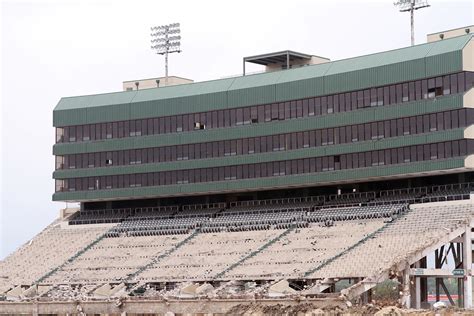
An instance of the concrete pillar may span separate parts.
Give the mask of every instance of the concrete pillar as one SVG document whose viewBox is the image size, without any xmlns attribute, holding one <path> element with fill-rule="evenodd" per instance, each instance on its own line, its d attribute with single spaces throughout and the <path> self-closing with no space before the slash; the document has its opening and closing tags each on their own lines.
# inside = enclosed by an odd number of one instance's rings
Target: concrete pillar
<svg viewBox="0 0 474 316">
<path fill-rule="evenodd" d="M 32 315 L 34 316 L 38 316 L 39 315 L 38 308 L 39 310 L 38 303 L 35 303 L 33 307 L 33 311 Z"/>
<path fill-rule="evenodd" d="M 464 283 L 463 287 L 464 293 L 464 308 L 472 308 L 472 277 L 470 274 L 472 263 L 472 235 L 471 228 L 469 225 L 466 229 L 464 236 L 463 253 L 463 267 L 467 272 L 464 278 Z"/>
<path fill-rule="evenodd" d="M 367 299 L 368 303 L 371 303 L 373 299 L 373 289 L 369 289 L 367 292 Z"/>
<path fill-rule="evenodd" d="M 415 288 L 414 286 L 415 293 L 414 300 L 415 298 L 414 306 L 416 309 L 420 309 L 421 307 L 421 278 L 419 277 L 415 277 Z M 415 263 L 415 268 L 420 268 L 420 263 L 419 261 Z"/>
<path fill-rule="evenodd" d="M 365 292 L 360 296 L 360 300 L 362 304 L 366 304 L 371 303 L 372 299 L 372 289 L 369 289 L 369 290 Z"/>
<path fill-rule="evenodd" d="M 408 264 L 407 266 L 403 272 L 402 281 L 402 294 L 401 303 L 404 308 L 409 308 L 411 307 L 410 286 L 410 268 Z"/>
<path fill-rule="evenodd" d="M 428 300 L 428 299 L 427 278 L 419 278 L 421 291 L 420 295 L 421 297 L 421 302 L 426 304 Z M 419 261 L 420 265 L 420 268 L 427 268 L 427 258 L 425 257 Z"/>
<path fill-rule="evenodd" d="M 368 299 L 367 292 L 364 292 L 360 297 L 360 303 L 364 305 L 366 305 L 368 303 Z"/>
</svg>

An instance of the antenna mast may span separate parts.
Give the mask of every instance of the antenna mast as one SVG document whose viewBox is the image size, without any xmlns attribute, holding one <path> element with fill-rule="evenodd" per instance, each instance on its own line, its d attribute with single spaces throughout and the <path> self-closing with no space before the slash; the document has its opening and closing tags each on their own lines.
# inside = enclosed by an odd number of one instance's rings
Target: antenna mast
<svg viewBox="0 0 474 316">
<path fill-rule="evenodd" d="M 427 1 L 428 0 L 399 0 L 396 2 L 394 2 L 394 5 L 398 7 L 400 12 L 410 12 L 411 20 L 411 46 L 415 45 L 414 30 L 414 11 L 420 9 L 430 7 L 430 6 Z"/>
<path fill-rule="evenodd" d="M 173 23 L 171 24 L 151 27 L 151 41 L 152 45 L 151 48 L 156 51 L 156 53 L 161 55 L 165 55 L 165 86 L 169 85 L 168 84 L 168 54 L 176 52 L 181 53 L 180 45 L 181 35 L 173 35 L 176 34 L 180 34 L 180 23 Z"/>
</svg>

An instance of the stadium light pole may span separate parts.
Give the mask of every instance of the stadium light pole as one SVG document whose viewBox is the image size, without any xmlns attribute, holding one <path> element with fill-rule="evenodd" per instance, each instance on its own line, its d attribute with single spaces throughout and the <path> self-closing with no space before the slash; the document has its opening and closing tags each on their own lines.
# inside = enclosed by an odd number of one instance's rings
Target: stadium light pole
<svg viewBox="0 0 474 316">
<path fill-rule="evenodd" d="M 411 18 L 411 46 L 414 46 L 415 42 L 414 33 L 414 11 L 420 9 L 430 7 L 430 6 L 426 0 L 399 0 L 396 2 L 394 2 L 394 5 L 398 7 L 400 12 L 410 12 Z"/>
<path fill-rule="evenodd" d="M 151 42 L 152 46 L 151 47 L 156 53 L 161 55 L 165 55 L 165 86 L 169 85 L 168 84 L 168 54 L 176 52 L 181 53 L 180 44 L 181 37 L 180 34 L 180 23 L 174 23 L 170 24 L 164 25 L 159 26 L 151 27 Z"/>
</svg>

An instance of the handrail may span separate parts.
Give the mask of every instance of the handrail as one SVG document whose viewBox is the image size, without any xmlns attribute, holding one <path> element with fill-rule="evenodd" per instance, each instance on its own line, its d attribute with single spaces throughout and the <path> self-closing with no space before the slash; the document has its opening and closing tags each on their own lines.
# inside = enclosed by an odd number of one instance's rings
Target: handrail
<svg viewBox="0 0 474 316">
<path fill-rule="evenodd" d="M 413 201 L 419 203 L 426 201 L 431 201 L 442 200 L 445 195 L 456 197 L 467 194 L 467 192 L 455 192 L 474 189 L 474 182 L 457 183 L 386 190 L 362 192 L 354 192 L 339 194 L 283 198 L 258 200 L 236 201 L 227 203 L 222 202 L 203 204 L 196 204 L 164 206 L 133 208 L 89 210 L 83 210 L 78 212 L 70 219 L 70 223 L 75 224 L 82 222 L 115 222 L 123 220 L 131 216 L 135 216 L 139 218 L 153 217 L 156 218 L 155 214 L 164 217 L 180 217 L 179 210 L 185 211 L 225 210 L 228 205 L 230 210 L 241 207 L 245 208 L 254 207 L 261 208 L 258 210 L 242 210 L 241 212 L 251 212 L 256 211 L 261 213 L 281 211 L 288 207 L 292 209 L 308 207 L 330 208 L 348 207 L 370 205 L 376 205 L 399 204 Z M 87 217 L 90 216 L 108 216 L 105 220 L 100 220 Z M 200 215 L 191 213 L 181 215 L 190 217 Z M 352 199 L 360 199 L 360 201 L 349 201 Z M 231 214 L 228 210 L 225 214 Z M 210 216 L 214 216 L 214 214 L 206 214 Z M 298 206 L 294 204 L 304 204 Z"/>
</svg>

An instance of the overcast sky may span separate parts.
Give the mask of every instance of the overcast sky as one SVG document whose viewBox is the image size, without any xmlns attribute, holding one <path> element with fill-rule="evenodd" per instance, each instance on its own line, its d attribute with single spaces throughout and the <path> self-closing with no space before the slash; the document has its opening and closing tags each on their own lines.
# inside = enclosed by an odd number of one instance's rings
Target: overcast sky
<svg viewBox="0 0 474 316">
<path fill-rule="evenodd" d="M 52 148 L 54 141 L 54 130 L 52 126 L 52 111 L 61 97 L 120 91 L 122 81 L 162 76 L 164 72 L 164 59 L 150 51 L 150 26 L 180 22 L 182 31 L 182 54 L 170 54 L 170 74 L 202 81 L 240 74 L 242 70 L 242 57 L 286 49 L 323 56 L 335 60 L 408 46 L 410 42 L 409 14 L 397 12 L 392 0 L 362 1 L 318 1 L 314 0 L 206 1 L 138 1 L 68 1 L 1 1 L 1 69 L 0 159 L 0 260 L 37 234 L 56 217 L 65 204 L 51 201 L 54 185 L 52 174 L 54 167 Z M 416 43 L 425 43 L 426 34 L 473 24 L 473 1 L 432 1 L 432 7 L 415 12 Z M 257 71 L 262 68 L 249 66 L 246 71 Z"/>
</svg>

